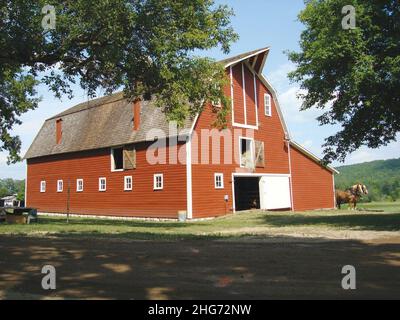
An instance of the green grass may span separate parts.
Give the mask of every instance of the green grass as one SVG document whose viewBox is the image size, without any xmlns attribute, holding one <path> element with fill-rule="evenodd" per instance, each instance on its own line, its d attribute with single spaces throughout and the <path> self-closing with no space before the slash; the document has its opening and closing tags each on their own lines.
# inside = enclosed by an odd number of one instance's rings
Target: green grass
<svg viewBox="0 0 400 320">
<path fill-rule="evenodd" d="M 355 211 L 342 210 L 314 211 L 296 213 L 288 212 L 246 212 L 205 221 L 196 221 L 184 223 L 178 222 L 154 222 L 135 220 L 116 220 L 72 217 L 68 225 L 65 218 L 59 217 L 40 216 L 39 222 L 31 225 L 0 224 L 0 234 L 29 235 L 33 236 L 48 235 L 66 236 L 121 238 L 146 240 L 161 239 L 165 240 L 206 238 L 237 237 L 253 234 L 257 230 L 278 230 L 283 228 L 296 232 L 296 228 L 309 227 L 317 229 L 322 228 L 332 230 L 358 230 L 381 231 L 400 231 L 400 203 L 368 203 L 359 206 L 371 210 L 385 210 L 381 212 Z"/>
</svg>

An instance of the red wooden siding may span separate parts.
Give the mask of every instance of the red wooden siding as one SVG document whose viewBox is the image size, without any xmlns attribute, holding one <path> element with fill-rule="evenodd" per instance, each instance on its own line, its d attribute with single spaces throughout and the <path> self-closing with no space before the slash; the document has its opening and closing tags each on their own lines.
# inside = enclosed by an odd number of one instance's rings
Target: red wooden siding
<svg viewBox="0 0 400 320">
<path fill-rule="evenodd" d="M 332 173 L 296 149 L 292 147 L 290 149 L 291 161 L 294 209 L 297 211 L 315 209 L 330 208 L 334 208 L 334 201 L 333 178 Z"/>
<path fill-rule="evenodd" d="M 245 118 L 243 94 L 243 84 L 242 69 L 240 64 L 235 66 L 232 69 L 232 77 L 233 97 L 234 119 L 233 121 L 237 123 L 244 124 L 245 124 Z M 227 96 L 230 96 L 230 92 L 229 95 Z"/>
<path fill-rule="evenodd" d="M 257 126 L 256 105 L 256 92 L 254 88 L 254 75 L 245 64 L 240 63 L 232 67 L 233 106 L 234 107 L 233 122 L 239 124 L 251 126 Z M 232 96 L 230 92 L 228 92 L 228 96 Z"/>
<path fill-rule="evenodd" d="M 32 159 L 28 159 L 27 205 L 38 208 L 42 212 L 65 213 L 67 208 L 67 195 L 68 181 L 70 184 L 70 213 L 83 214 L 132 216 L 145 217 L 158 217 L 177 218 L 178 210 L 186 210 L 186 166 L 182 164 L 164 164 L 150 165 L 146 160 L 146 144 L 137 147 L 137 168 L 133 170 L 127 170 L 119 172 L 111 172 L 110 161 L 110 149 L 106 149 Z M 164 190 L 153 191 L 153 176 L 156 172 L 164 174 Z M 133 176 L 133 191 L 124 191 L 124 176 Z M 106 192 L 98 191 L 98 180 L 101 176 L 106 178 Z M 84 192 L 76 192 L 76 179 L 84 179 Z M 64 180 L 64 189 L 62 193 L 57 192 L 57 180 Z M 46 193 L 40 193 L 40 184 L 42 180 L 46 181 Z"/>
<path fill-rule="evenodd" d="M 255 126 L 257 125 L 256 108 L 256 94 L 254 86 L 254 76 L 252 72 L 246 67 L 248 66 L 244 66 L 243 70 L 245 82 L 245 87 L 246 109 L 246 115 L 247 125 Z"/>
<path fill-rule="evenodd" d="M 198 218 L 202 217 L 223 215 L 228 213 L 232 213 L 233 208 L 232 179 L 232 174 L 238 172 L 246 172 L 247 170 L 234 163 L 230 165 L 220 164 L 211 164 L 211 142 L 210 144 L 209 155 L 210 161 L 210 165 L 200 164 L 193 164 L 192 169 L 193 217 Z M 257 76 L 256 81 L 258 108 L 259 129 L 254 131 L 254 139 L 266 142 L 264 148 L 266 163 L 265 168 L 256 168 L 255 173 L 272 173 L 289 174 L 289 167 L 288 152 L 285 140 L 285 134 L 276 109 L 275 102 L 272 100 L 272 117 L 268 117 L 264 115 L 264 100 L 263 96 L 266 92 L 270 93 Z M 201 133 L 201 129 L 210 129 L 210 124 L 214 122 L 215 117 L 210 106 L 208 106 L 199 117 L 195 129 L 196 134 L 200 137 Z M 234 90 L 233 95 L 235 111 L 235 119 L 237 123 L 236 110 L 243 109 L 243 91 L 242 86 L 235 85 L 238 81 L 233 77 L 233 86 Z M 224 173 L 224 189 L 214 189 L 214 173 Z M 233 130 L 233 129 L 240 130 L 240 136 L 247 136 L 246 129 L 241 129 L 233 126 L 228 115 L 228 129 Z M 239 152 L 233 145 L 239 143 L 239 138 L 237 134 L 233 139 L 232 144 L 232 160 L 235 156 L 234 152 Z M 240 78 L 241 73 L 237 72 L 242 67 L 234 66 L 232 72 Z M 221 137 L 221 151 L 220 156 L 222 162 L 223 160 L 224 141 Z M 254 96 L 254 85 L 248 88 L 249 92 L 252 90 Z M 192 157 L 195 157 L 196 151 L 193 145 Z M 201 147 L 199 146 L 197 151 L 199 156 L 201 156 Z M 226 194 L 229 198 L 228 203 L 223 199 Z M 249 100 L 253 105 L 255 108 L 254 98 Z M 249 82 L 254 83 L 254 78 Z M 229 94 L 228 88 L 226 93 Z"/>
</svg>

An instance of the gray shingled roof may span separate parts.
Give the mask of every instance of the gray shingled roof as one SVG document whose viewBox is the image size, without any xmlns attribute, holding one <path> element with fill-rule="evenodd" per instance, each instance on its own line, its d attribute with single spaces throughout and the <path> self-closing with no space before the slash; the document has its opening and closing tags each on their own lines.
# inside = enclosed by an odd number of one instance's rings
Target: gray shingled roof
<svg viewBox="0 0 400 320">
<path fill-rule="evenodd" d="M 129 144 L 146 141 L 150 138 L 145 136 L 153 129 L 160 129 L 168 136 L 170 136 L 168 129 L 169 126 L 165 116 L 161 109 L 156 107 L 154 101 L 143 101 L 141 112 L 141 123 L 138 131 L 133 131 L 132 118 L 133 118 L 132 103 L 125 99 L 122 92 L 118 93 L 79 104 L 46 120 L 24 157 L 26 159 L 72 152 L 97 149 Z M 225 65 L 228 65 L 235 61 L 239 61 L 248 56 L 268 48 L 264 48 L 245 53 L 219 61 Z M 62 118 L 62 140 L 60 144 L 56 144 L 55 128 L 57 119 Z M 187 119 L 180 133 L 183 134 L 192 127 L 193 119 Z"/>
<path fill-rule="evenodd" d="M 134 131 L 132 122 L 133 116 L 132 107 L 132 103 L 122 97 L 122 93 L 118 93 L 111 96 L 93 100 L 86 103 L 82 103 L 63 112 L 45 121 L 45 122 L 25 155 L 26 159 L 72 152 L 104 148 L 135 143 L 144 141 L 151 140 L 156 136 L 161 137 L 160 131 L 155 132 L 153 136 L 146 136 L 152 132 L 151 129 L 161 129 L 167 137 L 175 134 L 169 134 L 169 125 L 162 110 L 154 105 L 154 101 L 143 101 L 142 103 L 140 127 L 138 131 Z M 60 144 L 56 144 L 56 120 L 62 117 L 62 140 Z M 191 127 L 193 120 L 188 119 L 178 133 L 185 134 Z"/>
</svg>

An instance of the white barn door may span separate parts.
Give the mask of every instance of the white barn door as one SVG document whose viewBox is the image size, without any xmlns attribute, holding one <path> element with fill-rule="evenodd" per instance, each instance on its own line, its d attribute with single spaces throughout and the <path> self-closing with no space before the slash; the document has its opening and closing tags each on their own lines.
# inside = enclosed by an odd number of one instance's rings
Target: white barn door
<svg viewBox="0 0 400 320">
<path fill-rule="evenodd" d="M 280 209 L 291 208 L 290 190 L 290 186 L 289 177 L 283 176 L 262 176 L 259 182 L 260 202 L 260 208 L 265 210 Z"/>
</svg>

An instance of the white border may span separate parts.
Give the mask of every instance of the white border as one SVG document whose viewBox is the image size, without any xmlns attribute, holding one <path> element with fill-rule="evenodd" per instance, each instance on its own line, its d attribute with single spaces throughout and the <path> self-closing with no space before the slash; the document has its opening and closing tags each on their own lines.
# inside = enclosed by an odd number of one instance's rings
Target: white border
<svg viewBox="0 0 400 320">
<path fill-rule="evenodd" d="M 243 136 L 239 136 L 239 156 L 240 168 L 248 168 L 244 166 L 242 166 L 241 156 L 242 158 L 242 145 L 241 140 L 244 139 L 252 141 L 251 145 L 250 143 L 251 149 L 252 162 L 255 164 L 255 143 L 254 138 L 251 138 Z"/>
<path fill-rule="evenodd" d="M 84 188 L 84 180 L 82 179 L 76 179 L 76 192 L 83 192 Z M 83 182 L 82 183 L 82 189 L 80 189 L 78 188 L 79 184 L 79 181 Z"/>
<path fill-rule="evenodd" d="M 45 193 L 46 191 L 46 182 L 45 180 L 41 180 L 40 183 L 40 193 Z M 42 188 L 43 182 L 44 184 L 44 188 Z"/>
<path fill-rule="evenodd" d="M 116 146 L 118 147 L 114 147 L 110 148 L 111 152 L 110 160 L 111 162 L 111 172 L 120 172 L 125 170 L 123 169 L 115 169 L 114 152 L 115 149 L 122 149 L 122 162 L 123 160 L 123 156 L 124 150 L 123 146 Z M 124 164 L 123 162 L 123 166 L 124 168 Z"/>
<path fill-rule="evenodd" d="M 63 180 L 57 180 L 57 192 L 59 193 L 63 192 Z M 61 189 L 59 188 L 59 184 L 61 181 Z"/>
<path fill-rule="evenodd" d="M 107 179 L 104 177 L 100 177 L 99 180 L 99 187 L 98 185 L 99 192 L 105 192 L 107 189 Z M 105 188 L 103 189 L 101 189 L 101 180 L 103 180 L 104 178 L 105 184 Z"/>
<path fill-rule="evenodd" d="M 190 133 L 191 134 L 187 137 L 186 148 L 186 174 L 187 202 L 187 217 L 188 219 L 192 219 L 193 215 L 192 200 L 192 134 Z"/>
<path fill-rule="evenodd" d="M 132 176 L 124 176 L 124 191 L 132 191 L 133 189 L 133 180 Z M 127 181 L 128 177 L 131 181 L 131 186 L 129 189 L 127 186 Z"/>
<path fill-rule="evenodd" d="M 159 174 L 154 174 L 153 177 L 153 190 L 163 190 L 164 183 L 163 182 L 164 178 L 163 180 L 163 174 L 157 173 Z M 158 181 L 156 181 L 158 177 L 161 177 L 161 187 L 157 187 L 157 183 L 156 182 Z"/>
<path fill-rule="evenodd" d="M 215 189 L 224 189 L 224 174 L 222 173 L 214 173 L 214 185 Z M 217 177 L 220 177 L 221 179 L 221 186 L 217 186 Z"/>
</svg>

